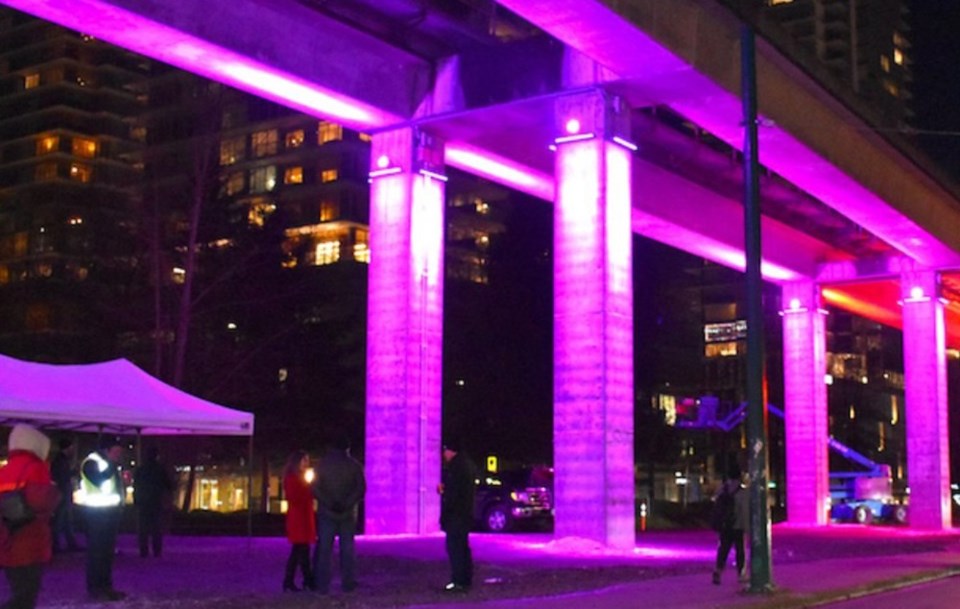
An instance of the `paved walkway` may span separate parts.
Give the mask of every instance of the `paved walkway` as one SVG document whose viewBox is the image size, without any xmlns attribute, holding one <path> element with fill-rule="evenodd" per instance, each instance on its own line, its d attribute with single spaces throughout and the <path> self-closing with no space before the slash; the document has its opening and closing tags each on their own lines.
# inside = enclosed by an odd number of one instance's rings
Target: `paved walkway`
<svg viewBox="0 0 960 609">
<path fill-rule="evenodd" d="M 960 532 L 925 534 L 902 530 L 836 526 L 823 529 L 792 529 L 782 525 L 773 536 L 790 540 L 784 545 L 794 548 L 779 552 L 782 564 L 776 564 L 778 551 L 774 548 L 773 591 L 758 594 L 747 591 L 749 585 L 737 582 L 734 568 L 728 569 L 721 585 L 710 585 L 708 566 L 702 574 L 669 576 L 585 592 L 552 597 L 473 602 L 468 599 L 442 606 L 463 609 L 615 609 L 638 607 L 657 609 L 696 609 L 742 607 L 761 609 L 790 609 L 817 606 L 939 579 L 960 575 Z M 897 546 L 902 546 L 903 553 L 895 554 Z M 838 558 L 833 554 L 848 554 Z"/>
</svg>

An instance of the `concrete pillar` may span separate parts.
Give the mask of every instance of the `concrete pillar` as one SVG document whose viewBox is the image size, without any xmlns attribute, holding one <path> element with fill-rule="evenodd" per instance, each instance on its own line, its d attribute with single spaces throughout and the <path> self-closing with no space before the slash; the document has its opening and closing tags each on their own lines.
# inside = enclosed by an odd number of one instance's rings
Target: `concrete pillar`
<svg viewBox="0 0 960 609">
<path fill-rule="evenodd" d="M 944 308 L 939 296 L 939 280 L 936 272 L 929 270 L 906 270 L 901 273 L 906 416 L 908 482 L 910 490 L 909 523 L 914 528 L 940 530 L 951 526 L 950 484 Z"/>
<path fill-rule="evenodd" d="M 782 285 L 783 354 L 785 402 L 784 406 L 786 451 L 787 518 L 791 524 L 824 525 L 829 521 L 828 402 L 825 380 L 826 368 L 825 313 L 820 307 L 819 287 L 814 282 L 798 282 Z"/>
<path fill-rule="evenodd" d="M 555 535 L 582 537 L 615 547 L 632 547 L 635 542 L 635 511 L 633 463 L 633 358 L 631 192 L 631 156 L 627 109 L 616 100 L 596 91 L 561 99 L 557 104 L 556 175 L 555 237 L 554 388 Z"/>
<path fill-rule="evenodd" d="M 436 488 L 440 478 L 441 384 L 443 301 L 444 205 L 443 146 L 417 130 L 405 128 L 373 136 L 371 157 L 370 250 L 368 300 L 365 467 L 368 484 L 365 506 L 366 533 L 427 533 L 438 529 L 439 505 Z"/>
</svg>

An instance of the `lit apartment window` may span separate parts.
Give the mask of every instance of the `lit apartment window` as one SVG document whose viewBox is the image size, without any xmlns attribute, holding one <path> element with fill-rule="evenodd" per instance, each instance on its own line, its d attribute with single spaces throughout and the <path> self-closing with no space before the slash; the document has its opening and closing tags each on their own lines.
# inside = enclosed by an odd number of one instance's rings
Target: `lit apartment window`
<svg viewBox="0 0 960 609">
<path fill-rule="evenodd" d="M 358 135 L 358 139 L 363 142 L 369 142 L 373 139 L 372 138 L 369 134 L 363 133 L 359 133 Z"/>
<path fill-rule="evenodd" d="M 705 357 L 709 358 L 726 357 L 736 356 L 738 353 L 738 345 L 736 341 L 709 343 L 705 345 Z"/>
<path fill-rule="evenodd" d="M 141 126 L 137 126 L 130 129 L 130 136 L 134 141 L 141 142 L 146 142 L 147 136 L 147 131 L 146 127 Z"/>
<path fill-rule="evenodd" d="M 81 157 L 92 158 L 96 155 L 97 149 L 96 141 L 88 138 L 74 137 L 72 141 L 72 151 L 73 155 Z"/>
<path fill-rule="evenodd" d="M 884 80 L 883 85 L 884 89 L 893 97 L 899 97 L 900 92 L 898 86 L 894 83 L 888 80 Z"/>
<path fill-rule="evenodd" d="M 880 60 L 880 65 L 883 72 L 889 73 L 891 68 L 890 62 L 890 58 L 885 55 L 881 55 Z"/>
<path fill-rule="evenodd" d="M 895 48 L 893 54 L 893 59 L 895 64 L 902 66 L 904 63 L 904 55 L 900 48 Z"/>
<path fill-rule="evenodd" d="M 271 165 L 253 170 L 250 174 L 250 193 L 258 193 L 272 191 L 276 185 L 276 167 Z"/>
<path fill-rule="evenodd" d="M 92 178 L 92 168 L 88 165 L 80 163 L 71 163 L 70 168 L 70 178 L 75 181 L 86 183 L 90 182 Z"/>
<path fill-rule="evenodd" d="M 40 83 L 40 74 L 36 72 L 34 73 L 26 74 L 24 77 L 24 89 L 30 89 L 38 87 Z"/>
<path fill-rule="evenodd" d="M 36 181 L 49 181 L 57 178 L 58 168 L 56 163 L 43 163 L 36 166 L 35 177 Z"/>
<path fill-rule="evenodd" d="M 251 145 L 252 155 L 256 158 L 277 154 L 278 138 L 278 133 L 276 129 L 270 130 L 262 131 L 251 134 Z"/>
<path fill-rule="evenodd" d="M 50 153 L 56 151 L 59 146 L 59 137 L 54 135 L 44 136 L 37 140 L 36 149 L 36 154 L 39 155 Z"/>
<path fill-rule="evenodd" d="M 321 122 L 318 128 L 318 143 L 322 144 L 333 141 L 341 140 L 343 135 L 341 126 L 333 123 Z"/>
<path fill-rule="evenodd" d="M 268 218 L 276 209 L 276 205 L 272 202 L 266 199 L 256 199 L 251 204 L 248 213 L 248 223 L 252 226 L 263 226 Z"/>
<path fill-rule="evenodd" d="M 303 184 L 303 168 L 300 166 L 286 168 L 284 174 L 284 184 Z"/>
<path fill-rule="evenodd" d="M 336 169 L 321 170 L 321 182 L 326 183 L 332 182 L 338 180 L 338 170 Z"/>
<path fill-rule="evenodd" d="M 770 0 L 769 2 L 770 6 L 773 6 L 792 3 L 795 0 Z"/>
<path fill-rule="evenodd" d="M 233 172 L 228 176 L 224 186 L 224 194 L 227 196 L 233 196 L 243 191 L 245 181 L 243 172 Z"/>
<path fill-rule="evenodd" d="M 331 221 L 337 219 L 339 215 L 339 206 L 337 202 L 331 201 L 321 201 L 319 209 L 320 222 Z"/>
<path fill-rule="evenodd" d="M 305 134 L 303 129 L 292 131 L 287 133 L 285 137 L 285 144 L 286 148 L 298 148 L 302 146 L 305 140 Z"/>
<path fill-rule="evenodd" d="M 242 136 L 223 140 L 220 145 L 220 165 L 229 165 L 234 164 L 244 158 L 245 150 L 245 145 L 244 138 Z"/>
<path fill-rule="evenodd" d="M 5 265 L 0 265 L 0 285 L 4 285 L 10 283 L 10 274 L 9 267 Z"/>
<path fill-rule="evenodd" d="M 369 232 L 366 230 L 358 229 L 355 234 L 354 255 L 354 261 L 370 264 L 369 236 Z"/>
<path fill-rule="evenodd" d="M 317 243 L 315 250 L 315 264 L 319 266 L 338 262 L 340 257 L 340 243 L 338 239 L 333 241 L 325 241 Z"/>
</svg>

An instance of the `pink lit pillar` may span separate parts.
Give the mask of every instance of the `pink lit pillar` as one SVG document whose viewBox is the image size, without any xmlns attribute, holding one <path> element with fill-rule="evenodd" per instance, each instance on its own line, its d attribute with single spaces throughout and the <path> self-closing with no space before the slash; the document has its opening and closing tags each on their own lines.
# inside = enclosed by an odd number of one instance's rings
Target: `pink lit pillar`
<svg viewBox="0 0 960 609">
<path fill-rule="evenodd" d="M 627 134 L 628 110 L 602 94 L 594 93 L 563 98 L 556 107 L 559 126 L 555 166 L 557 186 L 555 213 L 554 412 L 555 494 L 556 506 L 555 535 L 582 537 L 615 547 L 632 547 L 635 542 L 633 439 L 633 345 L 631 231 L 631 151 L 621 133 Z"/>
<path fill-rule="evenodd" d="M 911 527 L 938 530 L 948 528 L 951 523 L 949 454 L 944 309 L 940 298 L 937 273 L 929 270 L 910 270 L 901 273 L 906 416 L 907 454 L 908 479 L 910 491 L 909 522 Z"/>
<path fill-rule="evenodd" d="M 783 360 L 784 364 L 787 516 L 790 524 L 825 525 L 828 521 L 829 498 L 828 423 L 827 390 L 825 382 L 826 366 L 825 313 L 820 307 L 820 295 L 818 286 L 810 281 L 783 284 L 782 290 Z"/>
<path fill-rule="evenodd" d="M 368 487 L 365 504 L 366 533 L 427 533 L 438 529 L 439 505 L 436 489 L 440 475 L 441 361 L 442 351 L 444 202 L 445 180 L 442 174 L 443 147 L 415 129 L 400 129 L 373 136 L 372 151 L 367 349 L 365 466 Z"/>
</svg>

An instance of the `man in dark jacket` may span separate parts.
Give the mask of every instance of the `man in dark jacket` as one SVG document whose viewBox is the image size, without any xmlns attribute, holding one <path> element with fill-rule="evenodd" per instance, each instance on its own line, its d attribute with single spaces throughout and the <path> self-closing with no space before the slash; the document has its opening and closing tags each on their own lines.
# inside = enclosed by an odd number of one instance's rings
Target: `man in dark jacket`
<svg viewBox="0 0 960 609">
<path fill-rule="evenodd" d="M 50 468 L 52 479 L 60 493 L 60 501 L 56 509 L 53 520 L 53 552 L 61 551 L 60 540 L 62 535 L 69 551 L 76 551 L 81 549 L 74 536 L 72 519 L 73 515 L 73 502 L 74 480 L 77 475 L 77 468 L 75 463 L 76 451 L 76 445 L 69 438 L 64 438 L 59 441 L 59 451 L 52 461 Z"/>
<path fill-rule="evenodd" d="M 318 541 L 315 547 L 313 558 L 315 579 L 318 593 L 325 594 L 329 592 L 333 542 L 335 537 L 339 538 L 341 586 L 346 593 L 357 588 L 355 573 L 355 538 L 358 508 L 366 489 L 363 467 L 349 455 L 350 442 L 345 436 L 340 436 L 322 459 L 312 486 L 313 495 L 318 500 L 317 523 Z"/>
<path fill-rule="evenodd" d="M 450 439 L 444 444 L 443 451 L 444 468 L 439 491 L 441 495 L 441 509 L 440 522 L 441 528 L 446 534 L 446 548 L 451 568 L 451 581 L 444 587 L 447 592 L 466 592 L 472 584 L 473 567 L 471 551 L 469 545 L 469 532 L 473 525 L 476 469 L 468 457 L 461 449 L 460 443 Z"/>
<path fill-rule="evenodd" d="M 144 462 L 134 471 L 134 502 L 138 511 L 138 530 L 139 552 L 141 557 L 148 557 L 150 548 L 156 558 L 162 555 L 162 529 L 164 508 L 168 504 L 173 487 L 171 478 L 159 460 L 159 450 L 154 445 L 147 450 Z"/>
</svg>

